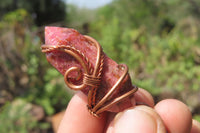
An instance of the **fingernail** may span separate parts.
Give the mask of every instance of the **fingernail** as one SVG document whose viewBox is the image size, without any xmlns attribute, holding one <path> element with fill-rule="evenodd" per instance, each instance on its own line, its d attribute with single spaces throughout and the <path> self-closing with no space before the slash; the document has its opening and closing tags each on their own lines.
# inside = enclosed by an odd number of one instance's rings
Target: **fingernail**
<svg viewBox="0 0 200 133">
<path fill-rule="evenodd" d="M 149 115 L 156 121 L 157 129 L 157 133 L 165 133 L 166 131 L 164 124 L 162 120 L 159 115 L 155 112 L 155 110 L 147 106 L 136 106 L 136 108 L 134 109 L 138 110 L 143 111 Z"/>
<path fill-rule="evenodd" d="M 161 126 L 162 121 L 157 120 L 157 118 L 152 115 L 151 115 L 149 110 L 139 106 L 136 107 L 131 109 L 130 109 L 120 113 L 115 117 L 114 122 L 114 129 L 113 129 L 115 133 L 120 133 L 124 132 L 129 133 L 129 132 L 132 133 L 132 132 L 137 133 L 165 133 L 165 130 L 164 130 L 160 127 L 165 125 L 162 124 Z M 154 112 L 153 109 L 150 111 Z M 148 108 L 150 107 L 145 107 Z M 146 111 L 147 110 L 149 111 Z"/>
</svg>

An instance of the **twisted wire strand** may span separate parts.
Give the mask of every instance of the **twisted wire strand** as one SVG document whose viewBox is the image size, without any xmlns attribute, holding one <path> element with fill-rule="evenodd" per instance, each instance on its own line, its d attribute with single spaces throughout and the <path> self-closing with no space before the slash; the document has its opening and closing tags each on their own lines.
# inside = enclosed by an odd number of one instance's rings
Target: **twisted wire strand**
<svg viewBox="0 0 200 133">
<path fill-rule="evenodd" d="M 89 89 L 88 96 L 88 108 L 90 113 L 94 116 L 98 117 L 98 115 L 113 105 L 136 92 L 138 88 L 136 87 L 131 90 L 128 92 L 114 99 L 109 103 L 108 102 L 105 106 L 104 103 L 109 99 L 112 94 L 117 88 L 119 86 L 126 76 L 128 72 L 128 69 L 126 65 L 120 65 L 118 66 L 124 70 L 124 72 L 116 83 L 108 92 L 97 104 L 96 101 L 97 90 L 101 84 L 101 79 L 104 63 L 104 55 L 102 51 L 101 47 L 98 42 L 94 39 L 88 36 L 85 36 L 85 38 L 92 42 L 96 45 L 97 51 L 96 63 L 93 69 L 92 65 L 87 57 L 79 50 L 72 46 L 58 45 L 44 45 L 40 48 L 42 48 L 42 52 L 46 53 L 58 50 L 65 52 L 73 56 L 80 63 L 84 70 L 83 75 L 83 81 L 82 85 L 78 86 L 79 85 L 74 85 L 68 81 L 68 74 L 72 71 L 76 71 L 81 72 L 80 68 L 76 67 L 72 67 L 67 70 L 64 76 L 65 82 L 71 89 L 79 90 L 83 89 L 87 86 L 88 86 L 92 87 Z"/>
<path fill-rule="evenodd" d="M 81 57 L 84 61 L 87 68 L 85 73 L 83 75 L 83 85 L 80 87 L 73 85 L 72 84 L 70 88 L 77 90 L 80 89 L 84 89 L 82 88 L 88 86 L 93 87 L 89 90 L 88 99 L 88 107 L 91 108 L 96 104 L 96 92 L 98 88 L 100 85 L 101 79 L 101 75 L 103 67 L 104 57 L 102 53 L 101 47 L 98 42 L 94 39 L 88 36 L 85 36 L 86 39 L 91 42 L 94 43 L 95 46 L 96 44 L 97 52 L 96 64 L 93 69 L 92 66 L 87 57 L 79 50 L 71 46 L 59 45 L 53 46 L 55 45 L 43 45 L 42 48 L 42 52 L 50 52 L 54 50 L 59 50 L 69 53 L 69 51 L 68 52 L 65 50 L 69 50 L 71 51 L 78 55 L 78 56 L 75 57 L 80 60 Z M 69 83 L 66 77 L 71 71 L 80 71 L 79 69 L 72 67 L 64 74 L 66 84 L 69 86 Z M 82 64 L 83 66 L 83 63 Z"/>
<path fill-rule="evenodd" d="M 53 46 L 55 45 L 43 45 L 42 48 L 42 52 L 48 53 L 49 52 L 56 51 L 54 50 L 59 50 L 67 53 L 71 55 L 77 59 L 84 68 L 85 74 L 86 75 L 90 75 L 90 72 L 92 72 L 92 66 L 87 57 L 79 50 L 74 47 L 70 46 L 60 45 Z M 66 84 L 69 86 L 68 77 L 67 79 L 68 74 L 72 71 L 77 71 L 79 72 L 80 70 L 81 69 L 76 67 L 72 67 L 70 68 L 66 71 L 65 76 L 64 74 Z M 72 89 L 78 90 L 77 89 L 77 87 L 78 89 L 82 89 L 87 86 L 84 83 L 83 86 L 80 88 L 78 88 L 78 86 L 75 85 L 70 87 Z"/>
<path fill-rule="evenodd" d="M 102 73 L 103 69 L 104 61 L 104 54 L 101 55 L 101 60 L 98 73 L 97 77 L 101 78 Z M 96 87 L 93 93 L 93 96 L 92 105 L 96 105 L 96 99 L 95 99 L 97 91 L 97 89 Z"/>
<path fill-rule="evenodd" d="M 70 50 L 79 55 L 81 59 L 82 58 L 84 61 L 85 63 L 86 61 L 86 66 L 88 66 L 89 72 L 92 72 L 92 66 L 87 57 L 79 50 L 72 46 L 58 45 L 54 46 L 56 45 L 44 45 L 40 48 L 42 48 L 42 52 L 46 53 L 51 52 L 55 50 L 58 50 L 66 52 L 64 51 L 66 50 Z"/>
</svg>

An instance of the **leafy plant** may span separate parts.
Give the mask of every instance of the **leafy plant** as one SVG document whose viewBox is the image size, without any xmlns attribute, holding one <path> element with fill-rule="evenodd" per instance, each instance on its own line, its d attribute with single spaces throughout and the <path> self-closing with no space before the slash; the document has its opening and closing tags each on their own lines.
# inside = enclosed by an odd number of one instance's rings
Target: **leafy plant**
<svg viewBox="0 0 200 133">
<path fill-rule="evenodd" d="M 17 100 L 11 103 L 7 103 L 1 110 L 0 117 L 0 132 L 4 133 L 2 132 L 17 133 L 15 132 L 26 133 L 35 130 L 38 125 L 36 120 L 30 115 L 31 105 L 28 103 L 22 100 Z"/>
</svg>

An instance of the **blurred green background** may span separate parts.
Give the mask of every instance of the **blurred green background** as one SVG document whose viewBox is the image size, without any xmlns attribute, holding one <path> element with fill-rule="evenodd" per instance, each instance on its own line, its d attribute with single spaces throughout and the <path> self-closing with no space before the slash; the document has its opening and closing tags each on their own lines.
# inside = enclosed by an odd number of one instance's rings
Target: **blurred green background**
<svg viewBox="0 0 200 133">
<path fill-rule="evenodd" d="M 72 92 L 65 86 L 62 75 L 57 72 L 46 60 L 45 56 L 41 51 L 40 47 L 44 42 L 44 26 L 48 25 L 68 27 L 77 29 L 83 34 L 90 35 L 100 42 L 105 53 L 114 60 L 120 63 L 125 63 L 129 66 L 129 70 L 133 84 L 148 90 L 153 95 L 156 102 L 166 98 L 175 98 L 180 100 L 189 106 L 194 118 L 200 121 L 200 22 L 200 0 L 114 0 L 103 6 L 93 5 L 97 8 L 79 6 L 67 3 L 61 0 L 34 0 L 30 1 L 22 0 L 1 0 L 0 3 L 0 124 L 0 133 L 14 133 L 18 132 L 23 133 L 48 133 L 52 133 L 51 116 L 65 109 L 69 101 L 72 96 Z"/>
</svg>

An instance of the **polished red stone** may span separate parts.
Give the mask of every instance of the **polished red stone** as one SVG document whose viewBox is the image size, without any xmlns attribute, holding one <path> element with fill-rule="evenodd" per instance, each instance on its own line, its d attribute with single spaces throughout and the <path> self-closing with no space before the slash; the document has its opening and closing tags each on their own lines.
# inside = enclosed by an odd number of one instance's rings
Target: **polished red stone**
<svg viewBox="0 0 200 133">
<path fill-rule="evenodd" d="M 82 35 L 77 31 L 73 29 L 57 27 L 46 27 L 45 30 L 45 44 L 50 45 L 65 45 L 72 46 L 79 50 L 88 58 L 90 63 L 91 63 L 92 67 L 94 67 L 96 60 L 96 47 Z M 97 91 L 96 98 L 96 102 L 98 102 L 111 88 L 117 81 L 122 74 L 124 72 L 117 67 L 118 65 L 117 63 L 105 55 L 104 58 L 104 63 L 101 84 Z M 59 51 L 54 51 L 46 54 L 47 59 L 60 73 L 64 75 L 64 74 L 70 67 L 75 66 L 81 67 L 81 65 L 71 56 L 63 52 Z M 123 80 L 123 82 L 122 83 L 112 95 L 110 99 L 111 100 L 131 90 L 132 86 L 131 81 L 129 75 Z M 132 106 L 131 100 L 129 99 L 133 96 L 131 96 L 127 98 L 116 104 L 118 105 L 111 108 L 107 110 L 113 112 L 118 112 L 123 110 L 131 106 Z M 87 96 L 88 90 L 88 88 L 85 88 L 83 91 Z M 71 75 L 72 77 L 75 75 Z"/>
</svg>

